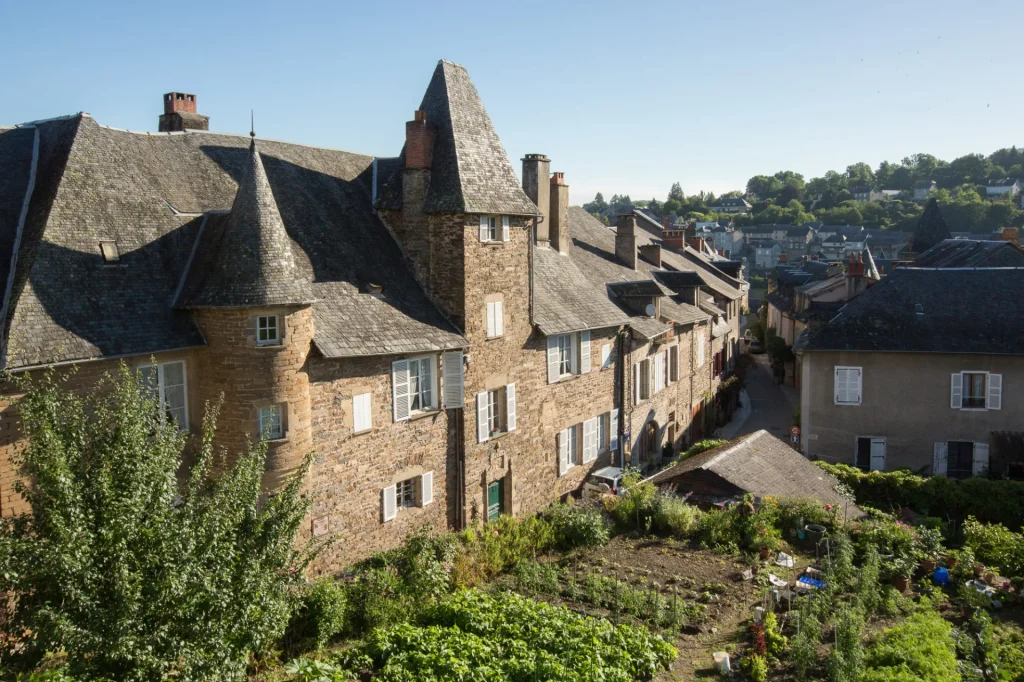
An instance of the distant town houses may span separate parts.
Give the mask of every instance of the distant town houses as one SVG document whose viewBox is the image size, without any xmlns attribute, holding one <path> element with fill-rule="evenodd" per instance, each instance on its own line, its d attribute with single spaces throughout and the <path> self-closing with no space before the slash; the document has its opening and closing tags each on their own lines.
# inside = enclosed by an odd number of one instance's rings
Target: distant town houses
<svg viewBox="0 0 1024 682">
<path fill-rule="evenodd" d="M 912 190 L 913 194 L 913 199 L 916 201 L 924 201 L 928 199 L 929 195 L 937 190 L 937 183 L 933 180 L 923 180 L 914 183 Z"/>
<path fill-rule="evenodd" d="M 1019 194 L 1022 188 L 1020 180 L 1016 178 L 1004 178 L 988 182 L 985 190 L 986 196 L 1005 196 L 1003 195 L 1015 196 Z"/>
<path fill-rule="evenodd" d="M 752 208 L 752 204 L 742 197 L 731 197 L 717 200 L 715 203 L 709 206 L 709 210 L 715 213 L 726 214 L 748 213 Z"/>
</svg>

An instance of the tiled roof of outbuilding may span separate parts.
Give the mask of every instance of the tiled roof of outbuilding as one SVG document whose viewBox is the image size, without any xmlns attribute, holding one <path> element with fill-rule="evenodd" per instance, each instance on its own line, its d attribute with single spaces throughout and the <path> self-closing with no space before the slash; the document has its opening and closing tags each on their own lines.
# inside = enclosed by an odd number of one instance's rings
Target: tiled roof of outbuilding
<svg viewBox="0 0 1024 682">
<path fill-rule="evenodd" d="M 149 353 L 199 345 L 204 342 L 187 314 L 171 307 L 205 215 L 212 233 L 227 218 L 219 213 L 232 207 L 249 154 L 247 137 L 200 132 L 176 134 L 141 134 L 105 128 L 86 115 L 37 124 L 40 135 L 39 168 L 21 243 L 7 317 L 6 367 L 13 369 L 47 363 Z M 299 273 L 313 288 L 316 345 L 327 357 L 437 350 L 468 344 L 434 307 L 405 267 L 397 246 L 373 213 L 370 200 L 372 157 L 271 141 L 260 142 L 261 157 Z M 98 241 L 115 239 L 122 255 L 119 264 L 104 266 Z M 360 291 L 365 278 L 385 287 L 381 299 Z M 0 215 L 8 215 L 7 203 L 23 198 L 0 192 Z M 24 130 L 0 132 L 0 141 L 17 132 L 21 145 L 30 144 Z M 0 254 L 0 263 L 11 263 L 10 250 Z"/>
<path fill-rule="evenodd" d="M 442 60 L 438 63 L 420 106 L 428 121 L 436 126 L 430 181 L 425 207 L 426 212 L 514 214 L 535 216 L 539 210 L 527 197 L 518 180 L 475 87 L 463 66 Z M 405 152 L 403 148 L 402 162 L 385 186 L 378 203 L 382 207 L 396 209 L 401 207 L 402 187 L 402 171 Z"/>
<path fill-rule="evenodd" d="M 1000 240 L 989 241 L 968 239 L 946 239 L 933 246 L 919 255 L 914 262 L 914 267 L 929 267 L 944 268 L 961 267 L 1024 266 L 1024 251 L 1009 242 Z"/>
<path fill-rule="evenodd" d="M 1024 290 L 1024 268 L 931 269 L 897 268 L 882 280 L 848 302 L 838 315 L 827 324 L 801 337 L 800 346 L 808 350 L 835 350 L 940 353 L 1004 354 L 1024 355 L 1024 306 L 1019 292 Z"/>
</svg>

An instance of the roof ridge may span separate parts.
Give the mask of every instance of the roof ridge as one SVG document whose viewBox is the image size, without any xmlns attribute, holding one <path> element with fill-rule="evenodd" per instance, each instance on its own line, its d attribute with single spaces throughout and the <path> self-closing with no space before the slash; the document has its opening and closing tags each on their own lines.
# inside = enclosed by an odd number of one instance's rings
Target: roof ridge
<svg viewBox="0 0 1024 682">
<path fill-rule="evenodd" d="M 717 454 L 699 467 L 705 469 L 726 458 L 732 454 L 741 447 L 753 442 L 758 439 L 767 434 L 767 430 L 761 429 L 756 432 L 744 438 L 726 450 Z"/>
</svg>

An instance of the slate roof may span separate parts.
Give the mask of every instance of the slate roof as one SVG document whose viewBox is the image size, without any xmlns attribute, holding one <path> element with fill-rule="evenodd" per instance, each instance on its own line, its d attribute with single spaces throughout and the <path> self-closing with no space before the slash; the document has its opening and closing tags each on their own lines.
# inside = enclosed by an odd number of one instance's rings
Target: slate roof
<svg viewBox="0 0 1024 682">
<path fill-rule="evenodd" d="M 800 345 L 808 351 L 833 350 L 1024 355 L 1024 301 L 1019 294 L 1024 286 L 1024 268 L 933 269 L 897 268 L 879 282 L 849 301 L 832 321 L 802 337 Z"/>
<path fill-rule="evenodd" d="M 680 488 L 685 489 L 685 483 L 677 479 L 697 470 L 702 470 L 713 473 L 744 492 L 760 497 L 812 498 L 827 504 L 849 506 L 850 516 L 860 517 L 864 512 L 840 496 L 835 490 L 838 480 L 804 457 L 787 443 L 762 429 L 749 435 L 737 438 L 726 444 L 690 457 L 660 472 L 648 480 L 658 485 L 680 484 Z"/>
<path fill-rule="evenodd" d="M 535 248 L 534 253 L 534 322 L 546 336 L 584 330 L 623 326 L 631 321 L 629 315 L 611 301 L 603 287 L 597 286 L 585 276 L 571 259 L 550 248 Z"/>
<path fill-rule="evenodd" d="M 185 308 L 222 307 L 253 307 L 309 304 L 314 301 L 311 282 L 299 274 L 291 247 L 291 241 L 285 228 L 256 145 L 253 138 L 232 208 L 226 219 L 217 219 L 203 231 L 197 251 L 199 255 L 187 275 L 189 281 L 177 306 Z"/>
<path fill-rule="evenodd" d="M 426 113 L 428 123 L 436 125 L 430 181 L 425 207 L 427 213 L 490 213 L 534 216 L 539 210 L 523 191 L 475 87 L 463 66 L 442 60 L 438 64 L 419 108 Z M 398 209 L 401 205 L 404 159 L 405 151 L 403 147 L 401 162 L 382 192 L 378 202 L 379 207 Z"/>
<path fill-rule="evenodd" d="M 914 262 L 915 267 L 951 268 L 956 267 L 995 267 L 999 266 L 1010 267 L 1015 266 L 1024 267 L 1024 251 L 1007 241 L 991 241 L 964 239 L 948 239 L 942 241 L 920 254 Z"/>
<path fill-rule="evenodd" d="M 655 280 L 648 279 L 628 282 L 613 282 L 608 284 L 608 288 L 617 296 L 626 298 L 631 297 L 660 297 L 672 293 L 665 289 Z"/>
<path fill-rule="evenodd" d="M 1017 178 L 1003 178 L 997 180 L 991 181 L 987 183 L 987 187 L 1010 187 L 1019 182 Z"/>
<path fill-rule="evenodd" d="M 144 354 L 204 344 L 188 313 L 172 307 L 204 218 L 211 235 L 229 218 L 215 213 L 231 209 L 250 154 L 246 137 L 208 133 L 142 134 L 104 128 L 86 114 L 35 124 L 40 136 L 38 171 L 20 247 L 5 322 L 5 363 L 11 369 L 56 362 Z M 372 157 L 271 141 L 260 141 L 261 160 L 295 259 L 295 269 L 312 287 L 316 346 L 328 357 L 428 351 L 469 345 L 430 303 L 403 264 L 400 252 L 371 207 Z M 10 216 L 23 197 L 15 186 L 12 192 L 0 192 L 1 264 L 11 263 Z M 25 128 L 0 132 L 6 174 L 8 153 L 22 165 L 32 139 Z M 103 265 L 98 241 L 116 239 L 122 259 L 115 265 Z M 359 291 L 367 277 L 385 286 L 381 299 Z"/>
<path fill-rule="evenodd" d="M 712 262 L 702 254 L 687 245 L 682 251 L 682 256 L 685 261 L 687 269 L 694 269 L 701 274 L 705 281 L 705 285 L 723 297 L 735 300 L 742 297 L 745 283 L 723 272 L 718 266 L 717 262 Z M 675 269 L 684 269 L 677 264 Z M 732 261 L 722 261 L 726 263 L 732 263 Z"/>
</svg>

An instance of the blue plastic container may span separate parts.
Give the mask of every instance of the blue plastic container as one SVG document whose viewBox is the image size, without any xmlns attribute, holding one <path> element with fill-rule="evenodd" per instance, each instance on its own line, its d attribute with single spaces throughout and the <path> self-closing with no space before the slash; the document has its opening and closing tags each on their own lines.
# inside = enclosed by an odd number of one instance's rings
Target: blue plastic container
<svg viewBox="0 0 1024 682">
<path fill-rule="evenodd" d="M 937 567 L 934 571 L 932 576 L 934 584 L 943 587 L 947 586 L 949 584 L 950 576 L 947 568 L 943 567 Z"/>
</svg>

